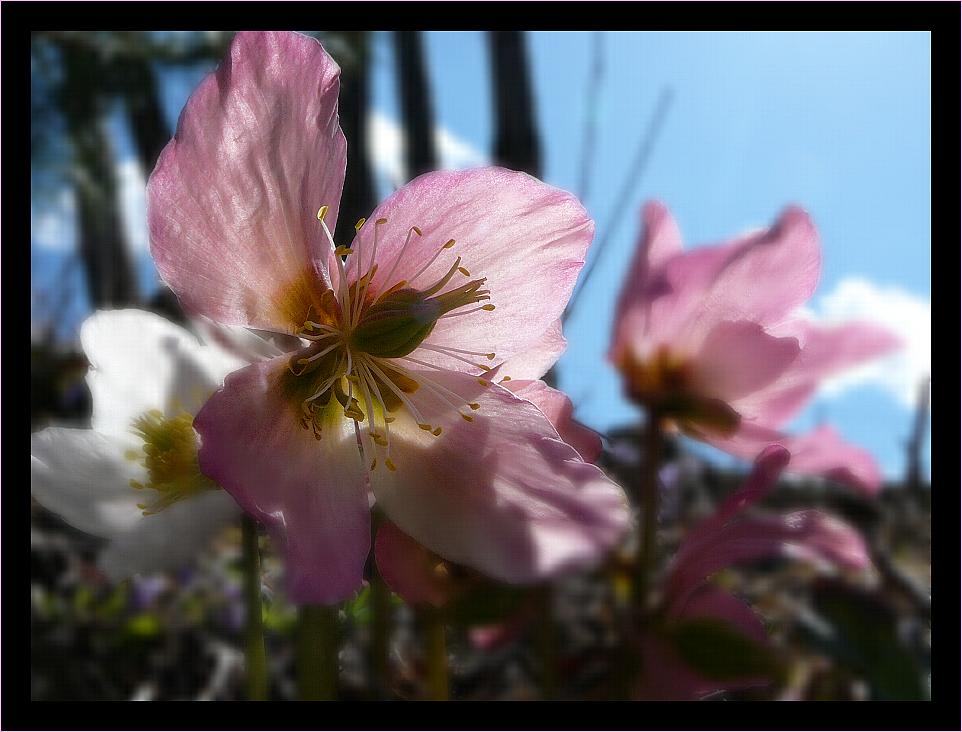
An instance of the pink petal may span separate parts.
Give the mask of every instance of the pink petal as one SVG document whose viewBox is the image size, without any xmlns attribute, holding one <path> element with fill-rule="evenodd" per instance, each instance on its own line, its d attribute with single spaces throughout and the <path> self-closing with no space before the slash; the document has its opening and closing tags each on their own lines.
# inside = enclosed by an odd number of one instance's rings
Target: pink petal
<svg viewBox="0 0 962 732">
<path fill-rule="evenodd" d="M 555 364 L 566 349 L 567 343 L 562 333 L 562 323 L 560 319 L 551 325 L 532 347 L 514 356 L 503 363 L 497 368 L 497 377 L 507 376 L 515 380 L 525 380 L 540 379 Z"/>
<path fill-rule="evenodd" d="M 825 327 L 802 321 L 796 321 L 778 330 L 786 334 L 796 334 L 802 344 L 801 352 L 797 360 L 768 388 L 750 397 L 750 403 L 743 406 L 766 424 L 776 428 L 792 417 L 805 403 L 823 379 L 892 352 L 902 345 L 900 340 L 892 333 L 871 323 L 853 322 Z"/>
<path fill-rule="evenodd" d="M 546 185 L 528 175 L 500 168 L 426 173 L 402 187 L 377 208 L 368 221 L 388 220 L 378 231 L 378 268 L 372 286 L 376 291 L 404 279 L 417 288 L 427 288 L 447 272 L 458 256 L 471 277 L 456 274 L 450 285 L 484 277 L 496 310 L 440 320 L 428 340 L 433 343 L 486 353 L 495 351 L 500 361 L 532 349 L 561 316 L 581 268 L 595 227 L 582 206 L 571 194 Z M 362 227 L 353 245 L 352 268 L 366 267 L 370 259 L 376 225 L 369 223 Z M 414 353 L 419 359 L 459 370 L 469 370 L 468 365 L 422 348 Z M 457 242 L 419 276 L 414 276 L 451 239 Z M 403 256 L 398 258 L 411 226 L 418 226 L 423 236 L 414 235 Z"/>
<path fill-rule="evenodd" d="M 300 425 L 299 401 L 287 398 L 282 391 L 289 373 L 287 356 L 253 364 L 228 376 L 223 389 L 210 398 L 193 423 L 203 439 L 199 455 L 201 470 L 223 486 L 253 518 L 266 525 L 285 556 L 289 594 L 293 602 L 331 604 L 350 596 L 360 585 L 370 542 L 370 520 L 365 481 L 352 421 L 338 417 L 331 420 L 319 441 Z"/>
<path fill-rule="evenodd" d="M 457 372 L 415 373 L 421 386 L 414 395 L 418 411 L 427 423 L 443 427 L 439 437 L 417 427 L 408 410 L 399 411 L 391 429 L 393 472 L 380 467 L 371 473 L 374 492 L 385 514 L 407 534 L 442 557 L 508 583 L 524 583 L 597 563 L 620 539 L 628 525 L 629 517 L 625 494 L 597 468 L 582 461 L 574 449 L 558 439 L 555 429 L 535 406 L 497 385 L 482 387 L 477 379 Z M 480 406 L 474 411 L 464 408 L 474 421 L 463 421 L 457 411 L 428 388 L 430 382 Z"/>
<path fill-rule="evenodd" d="M 781 516 L 762 516 L 748 517 L 727 523 L 718 529 L 708 538 L 702 536 L 697 545 L 683 545 L 676 557 L 665 588 L 666 604 L 675 611 L 685 603 L 692 592 L 717 571 L 732 565 L 774 556 L 783 556 L 853 569 L 864 569 L 870 562 L 863 540 L 857 530 L 839 520 L 816 511 L 803 511 Z"/>
<path fill-rule="evenodd" d="M 713 585 L 705 585 L 693 594 L 673 619 L 680 620 L 689 620 L 699 618 L 711 618 L 724 621 L 748 638 L 763 646 L 769 645 L 769 638 L 763 624 L 752 608 L 731 594 Z"/>
<path fill-rule="evenodd" d="M 540 380 L 512 380 L 501 384 L 517 396 L 533 403 L 549 420 L 564 441 L 576 449 L 584 461 L 594 463 L 600 455 L 602 450 L 602 442 L 599 434 L 573 419 L 573 406 L 569 398 L 562 392 L 548 386 Z"/>
<path fill-rule="evenodd" d="M 385 520 L 379 524 L 375 541 L 375 556 L 379 572 L 387 585 L 410 605 L 427 604 L 439 607 L 445 604 L 449 598 L 448 588 L 442 577 L 434 571 L 439 559 L 389 521 Z"/>
<path fill-rule="evenodd" d="M 621 340 L 630 334 L 630 329 L 619 327 L 627 319 L 634 320 L 636 315 L 642 320 L 646 314 L 648 301 L 648 284 L 652 273 L 657 272 L 666 260 L 682 251 L 682 238 L 678 227 L 666 206 L 659 201 L 650 201 L 645 204 L 642 214 L 642 234 L 626 276 L 624 285 L 617 304 L 615 337 L 612 349 L 613 354 L 618 354 L 628 345 Z"/>
<path fill-rule="evenodd" d="M 205 77 L 182 111 L 175 137 L 162 152 L 147 188 L 151 252 L 160 274 L 188 310 L 224 323 L 286 332 L 304 322 L 311 302 L 326 288 L 326 259 L 329 249 L 316 215 L 321 204 L 330 206 L 327 222 L 333 230 L 344 177 L 347 147 L 337 117 L 339 68 L 316 40 L 291 32 L 240 32 L 234 37 L 229 53 L 216 72 Z"/>
<path fill-rule="evenodd" d="M 735 434 L 729 437 L 702 435 L 702 439 L 720 449 L 738 457 L 750 459 L 769 445 L 780 444 L 791 452 L 792 458 L 788 468 L 789 472 L 818 476 L 844 484 L 871 495 L 877 493 L 881 486 L 881 475 L 876 462 L 870 453 L 859 447 L 846 441 L 830 426 L 822 426 L 802 436 L 791 436 L 763 426 L 743 421 Z"/>
<path fill-rule="evenodd" d="M 729 322 L 725 321 L 715 326 L 707 336 L 694 363 L 693 375 L 694 387 L 700 394 L 724 400 L 745 416 L 736 401 L 766 387 L 784 373 L 798 357 L 800 349 L 797 339 L 791 337 L 777 338 L 767 333 L 760 324 L 746 321 Z"/>
<path fill-rule="evenodd" d="M 783 212 L 776 224 L 768 230 L 739 237 L 726 242 L 668 256 L 657 270 L 649 273 L 644 283 L 626 282 L 625 289 L 638 289 L 631 297 L 632 306 L 626 309 L 617 324 L 612 357 L 616 363 L 626 347 L 641 359 L 660 346 L 667 346 L 680 355 L 692 355 L 699 350 L 705 337 L 721 321 L 752 321 L 764 326 L 777 323 L 808 298 L 816 287 L 820 266 L 820 256 L 817 234 L 808 216 L 800 209 L 792 207 Z"/>
<path fill-rule="evenodd" d="M 798 207 L 788 207 L 770 229 L 748 237 L 733 249 L 700 303 L 700 313 L 692 322 L 693 332 L 708 334 L 719 320 L 746 320 L 765 325 L 778 323 L 809 298 L 817 286 L 821 263 L 818 235 L 808 214 Z"/>
</svg>

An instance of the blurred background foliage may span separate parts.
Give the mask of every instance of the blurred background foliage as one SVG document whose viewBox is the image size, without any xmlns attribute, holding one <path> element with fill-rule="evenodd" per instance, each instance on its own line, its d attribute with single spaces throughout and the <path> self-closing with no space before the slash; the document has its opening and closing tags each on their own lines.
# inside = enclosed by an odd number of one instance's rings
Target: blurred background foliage
<svg viewBox="0 0 962 732">
<path fill-rule="evenodd" d="M 208 69 L 223 56 L 233 32 L 35 32 L 31 48 L 31 207 L 52 207 L 67 184 L 73 197 L 75 248 L 52 273 L 33 281 L 31 316 L 31 427 L 35 430 L 53 421 L 81 425 L 90 415 L 90 398 L 83 380 L 86 364 L 74 334 L 62 330 L 62 313 L 82 289 L 91 308 L 137 306 L 180 318 L 176 301 L 163 289 L 148 296 L 142 291 L 122 217 L 116 151 L 108 118 L 120 113 L 142 170 L 149 171 L 173 132 L 161 100 L 159 75 L 170 69 Z M 804 565 L 776 559 L 725 571 L 717 580 L 749 601 L 765 621 L 775 643 L 776 657 L 756 662 L 777 665 L 777 683 L 713 698 L 776 699 L 915 699 L 927 697 L 930 642 L 930 495 L 920 463 L 927 421 L 928 384 L 921 387 L 915 424 L 906 426 L 906 478 L 871 500 L 813 481 L 787 481 L 765 503 L 774 510 L 821 507 L 859 527 L 871 547 L 876 569 L 863 577 L 821 577 Z M 31 678 L 33 699 L 233 699 L 243 697 L 242 606 L 238 530 L 220 537 L 214 550 L 193 568 L 109 585 L 93 565 L 99 541 L 75 530 L 35 503 L 31 507 Z M 544 637 L 528 619 L 545 609 L 535 593 L 469 578 L 448 615 L 453 699 L 538 699 L 544 685 L 535 657 Z M 619 684 L 614 619 L 620 577 L 628 577 L 628 551 L 595 572 L 557 582 L 550 598 L 560 698 L 608 698 Z M 491 161 L 541 175 L 542 155 L 524 33 L 505 31 L 487 33 L 493 137 Z M 367 661 L 371 588 L 367 588 L 339 611 L 341 698 L 419 698 L 424 686 L 424 650 L 418 618 L 396 598 L 387 689 L 372 689 Z M 365 32 L 317 32 L 342 69 L 340 117 L 351 151 L 337 239 L 350 240 L 343 228 L 370 212 L 377 200 L 368 125 L 373 34 Z M 395 70 L 404 139 L 404 176 L 408 179 L 439 166 L 423 39 L 419 31 L 400 31 L 376 36 Z M 739 483 L 742 475 L 707 464 L 673 442 L 662 502 L 661 569 L 694 521 L 704 517 Z M 264 538 L 266 631 L 273 698 L 295 698 L 292 644 L 295 614 L 279 589 L 280 569 Z M 608 433 L 602 465 L 631 490 L 638 480 L 640 429 L 628 428 Z M 753 660 L 743 648 L 729 648 L 720 645 L 705 654 L 703 641 L 690 642 L 686 658 L 708 676 L 739 676 Z M 666 94 L 637 156 L 642 168 L 670 99 Z M 589 115 L 584 132 L 589 157 L 597 121 Z"/>
</svg>

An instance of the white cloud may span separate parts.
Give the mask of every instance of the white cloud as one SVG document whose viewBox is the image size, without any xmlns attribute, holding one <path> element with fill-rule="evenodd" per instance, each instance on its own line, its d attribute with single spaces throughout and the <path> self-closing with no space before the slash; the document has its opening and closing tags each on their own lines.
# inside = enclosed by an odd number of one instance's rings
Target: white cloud
<svg viewBox="0 0 962 732">
<path fill-rule="evenodd" d="M 134 253 L 138 255 L 147 251 L 148 245 L 146 211 L 146 180 L 138 158 L 131 156 L 120 161 L 117 167 L 117 182 L 120 193 L 121 216 L 128 243 Z"/>
<path fill-rule="evenodd" d="M 58 252 L 71 252 L 74 247 L 74 228 L 75 204 L 73 192 L 69 187 L 63 187 L 54 194 L 39 201 L 31 201 L 31 238 L 33 243 L 39 247 Z"/>
<path fill-rule="evenodd" d="M 880 388 L 908 409 L 914 406 L 920 380 L 931 373 L 931 302 L 896 286 L 881 286 L 861 277 L 852 276 L 842 279 L 832 292 L 820 298 L 816 308 L 806 310 L 805 314 L 823 323 L 834 323 L 855 319 L 874 322 L 891 330 L 903 340 L 904 348 L 890 356 L 851 370 L 826 382 L 820 391 L 827 396 L 836 396 L 855 387 L 870 385 Z"/>
<path fill-rule="evenodd" d="M 392 188 L 400 187 L 404 180 L 403 147 L 403 131 L 396 121 L 379 112 L 375 112 L 370 115 L 368 122 L 368 135 L 371 147 L 372 163 L 377 174 L 384 177 Z M 447 169 L 460 169 L 480 166 L 488 163 L 487 157 L 473 145 L 442 127 L 436 127 L 434 134 L 441 167 Z"/>
</svg>

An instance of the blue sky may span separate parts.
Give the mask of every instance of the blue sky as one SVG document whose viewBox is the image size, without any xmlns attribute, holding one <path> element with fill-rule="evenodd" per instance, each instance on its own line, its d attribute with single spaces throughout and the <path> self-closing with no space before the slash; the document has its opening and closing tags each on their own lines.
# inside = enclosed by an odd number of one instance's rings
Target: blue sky
<svg viewBox="0 0 962 732">
<path fill-rule="evenodd" d="M 910 428 L 912 383 L 930 367 L 930 45 L 928 33 L 607 33 L 603 36 L 600 87 L 590 96 L 588 85 L 594 42 L 592 33 L 533 33 L 529 40 L 546 181 L 578 193 L 586 114 L 595 115 L 597 138 L 586 205 L 603 235 L 608 221 L 615 221 L 606 251 L 565 329 L 571 346 L 559 364 L 560 386 L 570 394 L 583 421 L 601 431 L 639 418 L 636 409 L 622 399 L 617 375 L 604 363 L 613 305 L 638 234 L 639 207 L 646 198 L 658 197 L 671 207 L 689 244 L 709 243 L 770 222 L 787 202 L 798 202 L 811 212 L 822 235 L 824 272 L 810 311 L 822 318 L 867 317 L 887 323 L 911 339 L 906 355 L 832 385 L 792 425 L 800 430 L 825 419 L 878 456 L 888 474 L 899 475 L 905 465 L 902 444 Z M 481 32 L 427 33 L 427 51 L 443 162 L 458 167 L 484 162 L 492 137 L 487 45 Z M 375 41 L 373 89 L 379 174 L 383 191 L 389 190 L 397 165 L 397 116 L 390 38 L 382 34 Z M 634 182 L 630 205 L 620 212 L 612 209 L 661 90 L 672 89 L 673 102 L 644 177 Z M 35 285 L 46 283 L 69 247 L 69 225 L 57 234 L 54 219 L 35 209 L 32 251 Z M 111 127 L 129 189 L 130 230 L 142 229 L 140 178 L 119 119 Z M 164 77 L 165 103 L 172 123 L 203 69 Z M 133 237 L 141 253 L 143 283 L 155 282 L 142 234 Z M 79 296 L 71 307 L 76 319 L 86 306 Z M 52 247 L 44 244 L 52 239 L 67 243 Z M 70 209 L 66 199 L 55 212 Z"/>
</svg>

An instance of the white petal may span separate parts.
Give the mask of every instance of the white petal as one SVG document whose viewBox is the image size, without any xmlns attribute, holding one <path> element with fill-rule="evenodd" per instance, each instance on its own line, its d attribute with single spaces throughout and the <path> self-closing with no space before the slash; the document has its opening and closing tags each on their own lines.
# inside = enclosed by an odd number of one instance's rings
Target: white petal
<svg viewBox="0 0 962 732">
<path fill-rule="evenodd" d="M 142 517 L 138 524 L 114 539 L 100 556 L 99 564 L 108 577 L 115 581 L 137 574 L 178 568 L 195 561 L 222 529 L 239 519 L 240 511 L 233 499 L 224 491 L 212 490 L 178 502 L 157 513 Z"/>
<path fill-rule="evenodd" d="M 152 408 L 167 412 L 187 411 L 193 415 L 220 385 L 225 374 L 242 364 L 223 352 L 202 346 L 197 338 L 184 329 L 152 313 L 132 309 L 98 312 L 86 320 L 81 329 L 81 342 L 92 367 L 87 378 L 93 401 L 92 427 L 100 432 L 129 438 L 132 421 Z"/>
<path fill-rule="evenodd" d="M 132 479 L 144 481 L 144 472 L 140 464 L 124 459 L 124 451 L 127 446 L 123 441 L 90 430 L 61 428 L 48 428 L 31 436 L 31 494 L 46 508 L 59 515 L 68 523 L 90 534 L 108 537 L 127 530 L 138 523 L 143 513 L 135 506 L 143 497 L 128 483 Z"/>
</svg>

